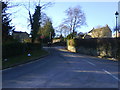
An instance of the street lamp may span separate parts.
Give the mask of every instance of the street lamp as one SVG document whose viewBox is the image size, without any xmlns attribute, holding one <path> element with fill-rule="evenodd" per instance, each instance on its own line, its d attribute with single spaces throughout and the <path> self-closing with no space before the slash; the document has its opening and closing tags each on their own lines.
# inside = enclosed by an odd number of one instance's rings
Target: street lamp
<svg viewBox="0 0 120 90">
<path fill-rule="evenodd" d="M 119 14 L 116 10 L 115 14 L 116 18 L 116 39 L 117 37 L 117 19 Z"/>
<path fill-rule="evenodd" d="M 119 13 L 117 11 L 115 12 L 116 22 L 116 51 L 115 58 L 117 58 L 117 52 L 118 48 L 117 39 L 117 21 Z"/>
</svg>

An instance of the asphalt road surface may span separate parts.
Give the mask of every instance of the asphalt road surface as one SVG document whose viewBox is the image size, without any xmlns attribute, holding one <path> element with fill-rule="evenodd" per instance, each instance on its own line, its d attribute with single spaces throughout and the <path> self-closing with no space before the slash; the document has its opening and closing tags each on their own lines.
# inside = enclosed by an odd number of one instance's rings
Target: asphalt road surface
<svg viewBox="0 0 120 90">
<path fill-rule="evenodd" d="M 116 61 L 106 60 L 93 57 L 89 56 L 82 55 L 74 53 L 69 52 L 62 47 L 56 47 L 46 48 L 48 47 L 44 48 L 47 49 L 50 53 L 51 54 L 46 57 L 42 58 L 36 61 L 31 62 L 26 64 L 20 65 L 16 67 L 4 70 L 3 73 L 3 84 L 2 82 L 3 88 L 118 88 L 118 85 L 120 81 L 118 78 L 118 69 L 118 62 Z"/>
</svg>

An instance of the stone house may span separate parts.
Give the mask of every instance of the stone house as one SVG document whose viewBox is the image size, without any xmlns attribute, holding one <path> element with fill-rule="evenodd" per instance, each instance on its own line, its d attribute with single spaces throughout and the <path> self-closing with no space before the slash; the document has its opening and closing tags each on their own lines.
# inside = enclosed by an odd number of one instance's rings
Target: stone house
<svg viewBox="0 0 120 90">
<path fill-rule="evenodd" d="M 18 40 L 23 43 L 26 39 L 30 39 L 29 36 L 30 35 L 26 32 L 17 31 L 13 31 L 13 38 Z"/>
<path fill-rule="evenodd" d="M 107 25 L 104 27 L 98 28 L 94 29 L 94 28 L 90 31 L 88 32 L 88 36 L 89 35 L 93 38 L 111 38 L 112 36 L 112 32 L 108 25 Z"/>
</svg>

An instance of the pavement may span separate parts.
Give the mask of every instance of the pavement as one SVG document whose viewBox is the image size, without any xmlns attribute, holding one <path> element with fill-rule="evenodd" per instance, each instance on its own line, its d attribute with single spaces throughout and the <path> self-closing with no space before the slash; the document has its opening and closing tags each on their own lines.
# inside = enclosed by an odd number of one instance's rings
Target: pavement
<svg viewBox="0 0 120 90">
<path fill-rule="evenodd" d="M 70 52 L 64 49 L 64 47 L 43 47 L 51 54 L 47 56 L 36 61 L 30 62 L 26 64 L 24 64 L 11 68 L 7 69 L 2 71 L 2 84 L 3 88 L 118 88 L 120 81 L 120 80 L 118 77 L 118 68 L 118 62 L 116 61 L 109 60 L 97 58 L 96 57 L 88 56 Z"/>
</svg>

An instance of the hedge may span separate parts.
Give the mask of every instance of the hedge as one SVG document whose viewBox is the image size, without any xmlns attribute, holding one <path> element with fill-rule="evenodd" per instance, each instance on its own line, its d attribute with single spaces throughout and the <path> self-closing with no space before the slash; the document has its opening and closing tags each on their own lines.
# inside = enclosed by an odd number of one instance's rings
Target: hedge
<svg viewBox="0 0 120 90">
<path fill-rule="evenodd" d="M 20 55 L 25 53 L 29 53 L 33 50 L 41 49 L 41 45 L 39 44 L 26 43 L 22 43 L 16 42 L 17 43 L 3 44 L 2 47 L 2 57 L 3 59 L 11 57 Z"/>
<path fill-rule="evenodd" d="M 114 57 L 120 59 L 120 38 L 115 39 L 117 38 L 91 38 L 89 39 L 74 39 L 68 40 L 67 44 L 71 46 L 72 46 L 76 47 L 77 51 L 78 52 L 82 52 L 80 53 L 95 55 L 105 57 Z"/>
</svg>

